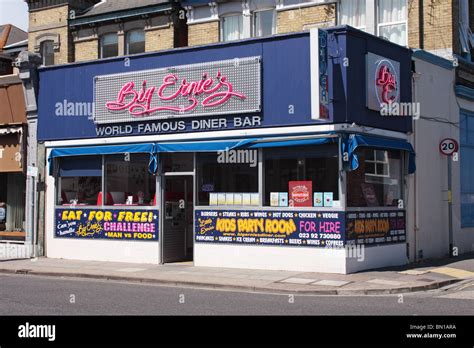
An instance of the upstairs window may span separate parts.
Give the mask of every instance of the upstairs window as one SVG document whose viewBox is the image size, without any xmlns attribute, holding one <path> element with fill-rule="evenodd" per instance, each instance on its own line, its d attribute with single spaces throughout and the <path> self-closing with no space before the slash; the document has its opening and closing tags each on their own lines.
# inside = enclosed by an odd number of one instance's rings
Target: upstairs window
<svg viewBox="0 0 474 348">
<path fill-rule="evenodd" d="M 223 42 L 238 40 L 243 38 L 243 17 L 242 13 L 237 15 L 232 15 L 223 17 L 221 22 L 222 28 L 222 40 Z"/>
<path fill-rule="evenodd" d="M 342 0 L 340 4 L 340 20 L 341 24 L 345 25 L 349 25 L 358 29 L 366 31 L 366 0 Z"/>
<path fill-rule="evenodd" d="M 145 33 L 143 30 L 140 29 L 136 30 L 132 30 L 126 33 L 126 54 L 136 54 L 145 52 Z"/>
<path fill-rule="evenodd" d="M 393 42 L 403 46 L 407 46 L 407 0 L 378 0 L 378 36 L 383 37 Z"/>
<path fill-rule="evenodd" d="M 40 45 L 40 53 L 42 57 L 42 65 L 47 66 L 54 65 L 54 41 L 52 40 L 45 40 L 47 41 L 43 41 Z"/>
<path fill-rule="evenodd" d="M 268 10 L 264 10 L 260 11 L 254 13 L 254 36 L 259 37 L 272 36 L 275 32 L 275 11 L 272 9 Z"/>
<path fill-rule="evenodd" d="M 118 56 L 118 35 L 115 33 L 109 33 L 111 34 L 106 34 L 100 37 L 100 43 L 99 54 L 100 58 L 105 58 Z"/>
</svg>

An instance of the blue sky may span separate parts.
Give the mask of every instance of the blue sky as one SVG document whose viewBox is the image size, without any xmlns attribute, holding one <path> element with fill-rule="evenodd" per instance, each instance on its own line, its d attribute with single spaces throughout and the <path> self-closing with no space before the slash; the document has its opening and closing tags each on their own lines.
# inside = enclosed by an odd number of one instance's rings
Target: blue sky
<svg viewBox="0 0 474 348">
<path fill-rule="evenodd" d="M 28 29 L 28 7 L 26 3 L 22 0 L 0 0 L 0 24 L 12 24 L 16 26 L 25 31 L 29 30 Z"/>
</svg>

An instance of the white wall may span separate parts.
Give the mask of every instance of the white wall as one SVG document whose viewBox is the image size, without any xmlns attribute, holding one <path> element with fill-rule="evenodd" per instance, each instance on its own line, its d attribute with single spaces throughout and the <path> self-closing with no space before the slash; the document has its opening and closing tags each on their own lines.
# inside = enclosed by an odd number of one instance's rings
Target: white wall
<svg viewBox="0 0 474 348">
<path fill-rule="evenodd" d="M 459 140 L 459 129 L 455 126 L 445 123 L 429 121 L 425 117 L 438 118 L 452 122 L 459 122 L 459 113 L 454 92 L 454 70 L 449 70 L 420 59 L 414 57 L 416 70 L 420 75 L 415 81 L 414 93 L 416 101 L 420 103 L 422 119 L 414 120 L 414 133 L 410 139 L 416 151 L 417 170 L 415 174 L 408 177 L 408 200 L 407 213 L 408 241 L 410 245 L 410 260 L 414 261 L 419 251 L 423 250 L 423 258 L 436 258 L 447 256 L 449 251 L 448 226 L 447 157 L 439 153 L 439 144 L 442 139 L 449 137 Z M 452 171 L 453 179 L 453 198 L 455 202 L 459 200 L 459 163 L 454 162 Z M 459 218 L 455 218 L 454 230 L 459 230 Z"/>
<path fill-rule="evenodd" d="M 345 273 L 346 269 L 345 250 L 302 247 L 289 247 L 267 246 L 255 245 L 257 246 L 248 246 L 217 244 L 195 243 L 194 254 L 194 262 L 195 266 L 235 268 L 254 269 L 279 270 L 310 272 Z"/>
<path fill-rule="evenodd" d="M 408 261 L 406 254 L 406 243 L 399 243 L 401 244 L 396 244 L 373 247 L 367 247 L 363 249 L 363 259 L 359 257 L 348 257 L 346 264 L 346 273 L 351 273 L 384 267 L 406 265 Z"/>
</svg>

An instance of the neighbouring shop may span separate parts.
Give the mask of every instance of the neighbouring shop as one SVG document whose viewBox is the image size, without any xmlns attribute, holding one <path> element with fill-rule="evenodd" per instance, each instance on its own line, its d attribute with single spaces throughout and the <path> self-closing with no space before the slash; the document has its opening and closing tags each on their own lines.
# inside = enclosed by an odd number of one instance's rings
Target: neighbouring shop
<svg viewBox="0 0 474 348">
<path fill-rule="evenodd" d="M 26 117 L 23 92 L 21 81 L 18 77 L 12 75 L 0 78 L 0 118 L 0 242 L 11 242 L 15 241 L 22 242 L 25 240 L 25 199 L 26 179 L 24 166 L 26 155 L 25 136 L 24 132 L 25 128 Z"/>
<path fill-rule="evenodd" d="M 345 273 L 363 269 L 406 263 L 406 195 L 405 177 L 415 171 L 415 154 L 406 137 L 412 126 L 410 117 L 385 117 L 380 115 L 381 103 L 411 102 L 411 51 L 349 27 L 338 28 L 167 52 L 134 56 L 126 66 L 121 59 L 66 65 L 40 69 L 40 81 L 38 138 L 46 144 L 48 162 L 46 212 L 46 253 L 48 257 L 152 263 L 193 261 L 194 265 L 316 271 Z M 365 261 L 355 261 L 346 254 L 349 246 L 365 248 Z M 343 64 L 345 57 L 355 66 L 367 68 L 349 69 Z"/>
</svg>

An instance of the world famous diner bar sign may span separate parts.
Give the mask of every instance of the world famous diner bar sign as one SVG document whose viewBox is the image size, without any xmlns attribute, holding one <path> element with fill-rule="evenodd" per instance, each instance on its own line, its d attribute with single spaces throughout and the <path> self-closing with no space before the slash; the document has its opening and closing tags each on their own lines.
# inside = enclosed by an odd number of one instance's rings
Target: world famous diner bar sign
<svg viewBox="0 0 474 348">
<path fill-rule="evenodd" d="M 136 71 L 131 73 L 96 76 L 94 90 L 94 120 L 96 124 L 101 125 L 118 123 L 143 122 L 188 117 L 197 117 L 215 115 L 223 115 L 259 112 L 261 108 L 261 57 L 247 57 L 226 60 L 150 70 Z"/>
</svg>

